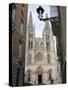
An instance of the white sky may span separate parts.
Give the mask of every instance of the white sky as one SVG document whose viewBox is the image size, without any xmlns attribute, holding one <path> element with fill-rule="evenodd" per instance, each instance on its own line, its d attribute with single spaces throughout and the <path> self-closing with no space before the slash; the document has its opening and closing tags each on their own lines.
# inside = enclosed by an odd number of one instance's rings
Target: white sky
<svg viewBox="0 0 68 90">
<path fill-rule="evenodd" d="M 36 11 L 36 9 L 40 6 L 42 6 L 44 10 L 44 15 L 43 13 L 44 17 L 43 15 L 44 18 L 46 16 L 46 12 L 50 18 L 50 7 L 48 6 L 35 4 L 29 4 L 28 7 L 28 17 L 31 10 L 32 13 L 33 23 L 35 26 L 35 31 L 36 37 L 42 37 L 42 33 L 44 26 L 44 22 L 39 20 L 38 15 Z"/>
</svg>

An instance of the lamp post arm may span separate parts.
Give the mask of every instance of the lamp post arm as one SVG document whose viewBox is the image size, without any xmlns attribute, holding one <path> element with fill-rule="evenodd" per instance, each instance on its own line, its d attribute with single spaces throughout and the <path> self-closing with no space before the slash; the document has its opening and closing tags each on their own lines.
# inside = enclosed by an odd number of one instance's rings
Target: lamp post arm
<svg viewBox="0 0 68 90">
<path fill-rule="evenodd" d="M 42 18 L 38 17 L 40 21 L 44 21 L 44 22 L 48 20 L 50 20 L 52 22 L 56 20 L 56 19 L 60 17 L 54 17 L 46 18 Z"/>
</svg>

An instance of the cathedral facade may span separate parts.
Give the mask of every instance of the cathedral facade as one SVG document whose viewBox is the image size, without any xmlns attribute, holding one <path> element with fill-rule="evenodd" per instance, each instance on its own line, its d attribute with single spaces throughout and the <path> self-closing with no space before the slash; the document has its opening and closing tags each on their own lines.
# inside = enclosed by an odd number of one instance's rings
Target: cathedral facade
<svg viewBox="0 0 68 90">
<path fill-rule="evenodd" d="M 27 26 L 26 35 L 26 45 L 25 60 L 25 81 L 33 83 L 34 85 L 43 84 L 50 84 L 52 83 L 57 84 L 62 83 L 61 77 L 60 64 L 58 60 L 57 51 L 55 48 L 56 48 L 55 45 L 53 34 L 51 24 L 49 21 L 46 21 L 44 27 L 43 31 L 42 38 L 37 38 L 35 35 L 35 27 L 33 25 L 32 17 L 32 13 L 30 12 L 29 18 Z M 48 17 L 46 13 L 46 18 Z"/>
</svg>

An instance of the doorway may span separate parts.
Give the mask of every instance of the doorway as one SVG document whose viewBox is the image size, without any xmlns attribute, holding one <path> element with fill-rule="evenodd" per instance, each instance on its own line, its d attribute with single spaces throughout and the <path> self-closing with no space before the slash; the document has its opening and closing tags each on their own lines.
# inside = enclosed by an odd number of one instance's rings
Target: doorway
<svg viewBox="0 0 68 90">
<path fill-rule="evenodd" d="M 42 74 L 39 74 L 38 77 L 38 84 L 41 84 L 42 82 Z"/>
</svg>

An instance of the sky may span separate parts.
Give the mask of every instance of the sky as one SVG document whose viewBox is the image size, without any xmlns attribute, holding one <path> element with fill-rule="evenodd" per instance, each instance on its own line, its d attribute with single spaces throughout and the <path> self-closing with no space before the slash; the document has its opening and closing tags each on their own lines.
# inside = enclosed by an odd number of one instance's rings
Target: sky
<svg viewBox="0 0 68 90">
<path fill-rule="evenodd" d="M 42 34 L 45 22 L 39 20 L 38 15 L 36 11 L 36 9 L 40 6 L 42 6 L 44 10 L 44 12 L 43 16 L 45 19 L 46 13 L 47 13 L 50 18 L 50 7 L 45 5 L 32 4 L 29 4 L 28 7 L 28 17 L 31 10 L 32 14 L 33 22 L 33 25 L 35 25 L 35 33 L 36 37 L 42 37 Z"/>
</svg>

